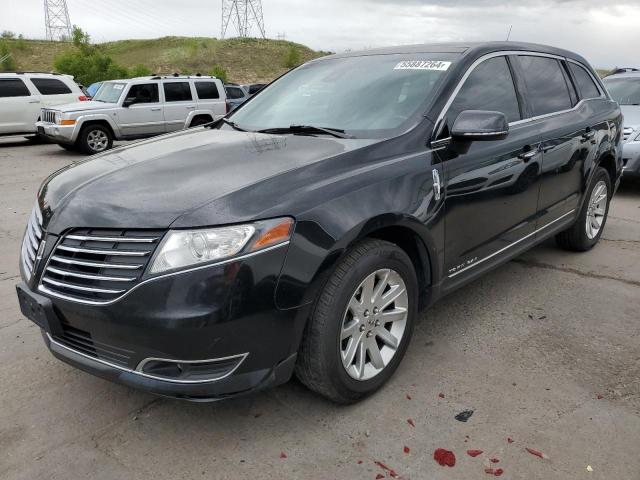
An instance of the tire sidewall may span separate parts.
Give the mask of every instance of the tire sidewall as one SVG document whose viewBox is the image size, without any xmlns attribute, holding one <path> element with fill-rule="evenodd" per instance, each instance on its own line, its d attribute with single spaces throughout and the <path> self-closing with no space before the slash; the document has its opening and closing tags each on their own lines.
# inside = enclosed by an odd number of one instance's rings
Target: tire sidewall
<svg viewBox="0 0 640 480">
<path fill-rule="evenodd" d="M 584 203 L 578 220 L 580 223 L 581 240 L 588 249 L 589 249 L 596 245 L 600 239 L 606 226 L 612 193 L 611 181 L 608 172 L 601 167 L 598 167 L 593 177 L 585 197 Z M 600 181 L 604 181 L 607 188 L 607 199 L 603 221 L 599 231 L 593 239 L 589 239 L 586 230 L 586 219 L 591 196 L 596 186 Z"/>
<path fill-rule="evenodd" d="M 358 263 L 343 279 L 339 294 L 334 296 L 329 306 L 327 313 L 332 320 L 327 326 L 327 341 L 324 342 L 322 354 L 328 362 L 328 371 L 335 389 L 346 396 L 353 396 L 354 391 L 359 398 L 372 393 L 382 386 L 393 374 L 402 360 L 409 344 L 417 311 L 418 301 L 418 291 L 416 275 L 409 257 L 399 248 L 391 246 L 373 249 L 363 258 Z M 359 381 L 352 378 L 347 372 L 342 365 L 339 339 L 344 315 L 349 301 L 355 291 L 365 278 L 375 271 L 384 268 L 394 269 L 402 277 L 408 292 L 408 315 L 404 334 L 400 344 L 393 358 L 384 370 L 369 380 Z"/>
</svg>

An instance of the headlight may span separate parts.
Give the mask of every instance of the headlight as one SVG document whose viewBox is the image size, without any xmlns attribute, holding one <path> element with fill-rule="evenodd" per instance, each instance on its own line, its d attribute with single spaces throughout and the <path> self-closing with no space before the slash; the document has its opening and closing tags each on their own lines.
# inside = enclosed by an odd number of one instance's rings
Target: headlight
<svg viewBox="0 0 640 480">
<path fill-rule="evenodd" d="M 56 112 L 54 115 L 54 122 L 59 125 L 61 121 L 61 112 Z"/>
<path fill-rule="evenodd" d="M 149 269 L 150 274 L 156 274 L 171 270 L 180 269 L 230 258 L 240 254 L 257 251 L 288 241 L 290 237 L 294 219 L 288 218 L 279 218 L 250 224 L 192 230 L 175 230 L 169 231 L 161 243 Z"/>
</svg>

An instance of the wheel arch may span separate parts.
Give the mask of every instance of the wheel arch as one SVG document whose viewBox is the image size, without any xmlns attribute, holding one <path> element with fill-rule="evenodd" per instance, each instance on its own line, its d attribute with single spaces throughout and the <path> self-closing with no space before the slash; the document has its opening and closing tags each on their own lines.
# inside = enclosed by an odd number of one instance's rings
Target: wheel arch
<svg viewBox="0 0 640 480">
<path fill-rule="evenodd" d="M 81 132 L 86 128 L 92 125 L 100 125 L 106 127 L 110 132 L 113 138 L 116 139 L 117 137 L 116 133 L 113 127 L 109 121 L 105 119 L 101 118 L 93 118 L 87 119 L 82 121 L 78 129 L 78 134 L 75 139 L 76 142 L 79 138 Z"/>
</svg>

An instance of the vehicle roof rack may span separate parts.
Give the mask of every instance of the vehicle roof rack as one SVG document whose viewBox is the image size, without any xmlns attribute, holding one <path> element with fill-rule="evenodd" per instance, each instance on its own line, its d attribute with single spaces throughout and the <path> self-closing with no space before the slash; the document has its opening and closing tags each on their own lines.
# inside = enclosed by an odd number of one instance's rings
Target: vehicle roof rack
<svg viewBox="0 0 640 480">
<path fill-rule="evenodd" d="M 58 75 L 65 75 L 67 74 L 61 74 L 63 73 L 53 72 L 33 71 L 17 71 L 13 72 L 1 72 L 4 73 L 12 73 L 17 75 L 32 74 L 37 74 Z"/>
<path fill-rule="evenodd" d="M 212 75 L 208 76 L 202 75 L 201 73 L 197 73 L 193 75 L 182 75 L 174 73 L 172 74 L 152 74 L 148 79 L 153 80 L 170 79 L 179 77 L 188 79 L 191 78 L 207 78 L 216 79 L 218 78 Z M 144 76 L 140 78 L 145 78 Z"/>
</svg>

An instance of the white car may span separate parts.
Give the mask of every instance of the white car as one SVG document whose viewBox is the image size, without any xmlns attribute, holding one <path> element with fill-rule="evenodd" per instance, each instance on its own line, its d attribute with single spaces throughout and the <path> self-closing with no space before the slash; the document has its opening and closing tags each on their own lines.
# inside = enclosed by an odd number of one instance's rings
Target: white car
<svg viewBox="0 0 640 480">
<path fill-rule="evenodd" d="M 221 81 L 214 77 L 196 76 L 192 77 L 178 76 L 163 77 L 153 76 L 122 80 L 105 81 L 91 101 L 64 105 L 51 109 L 42 109 L 42 119 L 37 124 L 38 132 L 54 142 L 69 150 L 80 150 L 90 154 L 102 152 L 112 147 L 114 139 L 123 140 L 143 138 L 209 123 L 225 116 L 229 108 L 224 87 Z"/>
<path fill-rule="evenodd" d="M 86 101 L 86 96 L 75 82 L 72 76 L 67 75 L 44 73 L 0 73 L 0 136 L 7 135 L 31 135 L 36 133 L 36 123 L 39 119 L 43 107 L 49 108 L 68 103 Z"/>
</svg>

